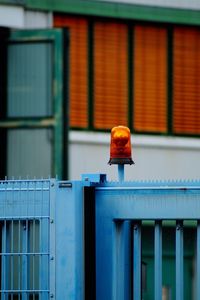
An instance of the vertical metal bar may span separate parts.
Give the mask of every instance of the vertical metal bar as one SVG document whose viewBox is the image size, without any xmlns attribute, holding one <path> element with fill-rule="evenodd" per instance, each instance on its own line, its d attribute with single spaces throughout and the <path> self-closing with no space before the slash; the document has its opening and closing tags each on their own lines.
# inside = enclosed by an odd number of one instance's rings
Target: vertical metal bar
<svg viewBox="0 0 200 300">
<path fill-rule="evenodd" d="M 133 299 L 136 300 L 141 300 L 141 257 L 141 224 L 142 223 L 138 222 L 134 224 L 133 233 Z"/>
<path fill-rule="evenodd" d="M 36 202 L 36 184 L 37 184 L 35 180 L 34 189 L 34 209 L 33 216 L 34 218 L 32 224 L 32 247 L 31 252 L 33 253 L 32 258 L 32 284 L 33 296 L 33 300 L 35 300 L 35 250 L 36 252 L 35 245 L 36 234 L 35 227 L 35 214 L 36 214 L 35 210 Z"/>
<path fill-rule="evenodd" d="M 124 165 L 120 164 L 118 164 L 118 176 L 119 182 L 125 181 L 124 180 Z"/>
<path fill-rule="evenodd" d="M 40 262 L 39 275 L 40 287 L 40 297 L 38 298 L 44 299 L 48 299 L 48 295 L 47 292 L 41 292 L 42 291 L 47 291 L 48 289 L 48 280 L 49 260 L 49 256 L 46 254 L 48 250 L 47 251 L 48 235 L 48 220 L 43 218 L 41 218 L 40 223 Z M 52 257 L 51 255 L 50 261 L 53 261 L 54 259 L 53 255 Z"/>
<path fill-rule="evenodd" d="M 176 226 L 176 300 L 183 300 L 183 222 L 181 221 L 177 221 Z"/>
<path fill-rule="evenodd" d="M 14 249 L 13 240 L 14 236 L 13 232 L 14 228 L 14 223 L 13 218 L 10 222 L 10 286 L 11 292 L 10 299 L 13 300 L 13 295 L 14 283 L 14 279 L 16 279 L 16 271 L 14 274 L 14 267 L 13 269 L 14 259 Z M 14 203 L 14 182 L 12 182 L 12 203 Z M 12 205 L 12 217 L 14 214 L 14 205 Z"/>
<path fill-rule="evenodd" d="M 123 282 L 122 281 L 120 276 L 122 272 L 122 271 L 119 266 L 120 265 L 119 261 L 120 259 L 119 254 L 121 251 L 120 246 L 121 244 L 119 236 L 120 236 L 120 232 L 121 222 L 114 222 L 113 225 L 113 233 L 114 231 L 113 238 L 113 263 L 112 286 L 113 284 L 112 289 L 113 289 L 112 294 L 112 298 L 116 300 L 119 299 L 118 296 L 121 297 L 120 293 L 121 291 L 121 283 L 119 287 L 118 284 L 119 283 Z"/>
<path fill-rule="evenodd" d="M 200 300 L 200 220 L 198 220 L 197 227 L 197 243 L 196 247 L 197 255 L 197 280 L 196 284 L 197 290 L 197 300 Z"/>
<path fill-rule="evenodd" d="M 46 254 L 49 253 L 49 219 L 46 217 L 41 217 L 40 220 L 39 228 L 40 240 L 40 257 L 39 276 L 39 280 L 40 284 L 39 289 L 40 289 L 39 294 L 39 299 L 46 300 L 48 300 L 48 292 L 47 292 L 49 288 L 49 263 L 54 262 L 55 258 L 55 253 L 52 254 L 49 262 L 49 255 Z M 44 200 L 44 196 L 43 187 L 42 190 L 42 201 L 41 216 L 47 215 L 43 212 L 44 208 L 43 204 Z"/>
<path fill-rule="evenodd" d="M 27 273 L 28 267 L 28 261 L 27 257 L 28 247 L 28 220 L 27 220 L 23 222 L 22 240 L 22 300 L 28 300 L 27 293 L 27 292 L 28 284 L 27 286 L 28 280 L 28 271 Z"/>
<path fill-rule="evenodd" d="M 21 251 L 21 222 L 22 221 L 18 220 L 18 260 L 17 258 L 18 266 L 18 290 L 21 290 L 21 253 L 20 255 Z M 18 300 L 20 299 L 20 295 L 18 292 Z"/>
<path fill-rule="evenodd" d="M 13 232 L 13 221 L 12 219 L 10 224 L 11 228 L 11 253 L 10 257 L 11 261 L 11 267 L 10 278 L 11 284 L 10 282 L 12 292 L 11 296 L 11 300 L 13 300 L 13 293 L 14 283 L 14 279 L 13 264 L 13 258 L 14 260 L 13 255 L 14 250 L 13 247 L 13 237 L 14 239 Z"/>
<path fill-rule="evenodd" d="M 122 242 L 123 248 L 124 268 L 124 300 L 128 300 L 132 297 L 131 293 L 132 281 L 131 283 L 132 277 L 132 269 L 131 265 L 132 253 L 131 248 L 132 250 L 132 245 L 131 240 L 132 242 L 131 229 L 131 222 L 129 221 L 124 221 L 123 227 L 123 231 Z"/>
<path fill-rule="evenodd" d="M 6 254 L 5 256 L 6 251 L 6 247 L 7 241 L 6 242 L 7 229 L 6 231 L 7 224 L 5 219 L 2 228 L 2 259 L 2 269 L 1 286 L 2 291 L 3 289 L 2 296 L 2 300 L 5 300 L 6 299 L 6 295 L 4 291 L 6 290 L 6 280 L 7 276 L 6 271 L 7 271 L 6 260 Z"/>
<path fill-rule="evenodd" d="M 8 221 L 6 220 L 7 212 L 6 213 L 7 208 L 6 206 L 8 202 L 8 194 L 7 189 L 6 187 L 5 193 L 5 197 L 6 201 L 4 203 L 4 222 L 2 230 L 2 253 L 3 251 L 2 260 L 2 279 L 1 277 L 2 283 L 2 291 L 3 289 L 2 296 L 1 300 L 8 300 L 8 291 L 7 293 L 9 286 L 9 264 L 8 262 L 9 256 L 7 255 L 9 250 L 9 234 Z"/>
<path fill-rule="evenodd" d="M 56 212 L 56 184 L 55 180 L 51 180 L 50 195 L 49 194 L 50 210 L 50 220 L 47 220 L 47 229 L 49 233 L 49 240 L 46 241 L 46 249 L 47 251 L 50 255 L 50 264 L 48 263 L 49 261 L 49 255 L 47 256 L 48 270 L 47 276 L 49 276 L 49 278 L 47 277 L 49 284 L 48 286 L 48 282 L 46 288 L 50 290 L 50 296 L 56 298 L 56 267 L 55 263 L 56 247 L 56 239 L 55 241 L 56 230 L 55 226 Z M 48 296 L 47 294 L 47 298 L 48 300 Z"/>
<path fill-rule="evenodd" d="M 18 239 L 19 237 L 18 244 L 18 254 L 19 252 L 18 259 L 18 289 L 20 292 L 18 294 L 18 300 L 21 300 L 21 296 L 22 282 L 22 253 L 22 239 L 23 225 L 21 220 L 20 218 L 18 225 L 19 226 L 18 230 Z M 20 182 L 19 187 L 20 187 L 19 191 L 20 190 L 19 198 L 21 201 L 22 195 L 21 188 L 22 186 L 22 182 Z"/>
<path fill-rule="evenodd" d="M 123 222 L 116 222 L 115 225 L 114 241 L 113 246 L 114 246 L 113 253 L 114 258 L 113 271 L 113 298 L 117 300 L 127 300 L 131 299 L 131 255 L 132 257 L 131 250 L 131 221 L 125 221 Z"/>
<path fill-rule="evenodd" d="M 154 283 L 155 285 L 155 300 L 159 300 L 162 299 L 162 224 L 160 221 L 156 221 L 155 223 L 154 236 L 154 247 L 155 251 L 154 268 L 155 279 Z"/>
<path fill-rule="evenodd" d="M 33 296 L 33 300 L 35 300 L 35 219 L 33 219 L 33 239 L 32 254 L 33 252 L 32 259 L 32 282 Z M 35 212 L 34 215 L 35 217 Z M 35 203 L 35 201 L 33 202 Z M 35 206 L 35 204 L 33 205 Z"/>
<path fill-rule="evenodd" d="M 10 267 L 11 267 L 10 263 L 11 253 L 10 254 L 11 250 L 11 224 L 10 220 L 8 221 L 6 221 L 6 247 L 5 251 L 6 255 L 5 254 L 6 265 L 7 271 L 6 269 L 5 288 L 6 288 L 5 299 L 8 300 L 10 295 L 9 291 L 11 287 Z"/>
</svg>

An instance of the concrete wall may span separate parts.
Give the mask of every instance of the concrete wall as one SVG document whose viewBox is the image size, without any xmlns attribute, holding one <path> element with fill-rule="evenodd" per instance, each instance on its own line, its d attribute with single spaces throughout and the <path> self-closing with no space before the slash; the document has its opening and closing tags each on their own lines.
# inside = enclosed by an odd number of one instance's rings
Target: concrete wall
<svg viewBox="0 0 200 300">
<path fill-rule="evenodd" d="M 191 138 L 146 136 L 132 135 L 132 155 L 135 165 L 131 166 L 125 166 L 125 172 L 126 180 L 150 180 L 173 179 L 200 179 L 200 139 Z M 69 175 L 70 179 L 79 179 L 82 173 L 107 173 L 109 180 L 115 180 L 118 178 L 117 173 L 117 166 L 113 165 L 111 166 L 107 165 L 109 158 L 109 152 L 110 134 L 100 133 L 88 133 L 71 131 L 69 137 L 70 141 L 69 170 Z"/>
</svg>

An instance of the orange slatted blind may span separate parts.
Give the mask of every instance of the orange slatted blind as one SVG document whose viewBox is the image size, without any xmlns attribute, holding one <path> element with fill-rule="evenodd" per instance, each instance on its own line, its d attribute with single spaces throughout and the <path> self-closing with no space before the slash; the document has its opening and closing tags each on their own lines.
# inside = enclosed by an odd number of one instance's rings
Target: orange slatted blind
<svg viewBox="0 0 200 300">
<path fill-rule="evenodd" d="M 167 132 L 167 30 L 163 28 L 148 26 L 139 26 L 139 25 L 134 28 L 133 50 L 134 48 L 134 110 L 133 123 L 134 129 L 140 132 L 144 131 L 147 132 L 159 132 L 163 133 Z"/>
<path fill-rule="evenodd" d="M 127 66 L 127 26 L 124 24 L 104 22 L 96 22 L 94 26 L 94 127 L 97 129 L 109 129 L 117 125 L 127 125 L 128 96 L 128 92 L 127 73 L 128 75 Z"/>
<path fill-rule="evenodd" d="M 55 16 L 54 21 L 55 27 L 68 27 L 70 30 L 70 70 L 69 75 L 70 97 L 70 126 L 75 127 L 86 128 L 88 125 L 88 42 L 87 38 L 88 30 L 88 22 L 85 18 L 62 16 Z"/>
<path fill-rule="evenodd" d="M 173 77 L 173 129 L 174 133 L 193 134 L 200 134 L 200 30 L 192 28 L 177 27 L 174 29 L 173 50 L 173 68 L 174 72 Z"/>
</svg>

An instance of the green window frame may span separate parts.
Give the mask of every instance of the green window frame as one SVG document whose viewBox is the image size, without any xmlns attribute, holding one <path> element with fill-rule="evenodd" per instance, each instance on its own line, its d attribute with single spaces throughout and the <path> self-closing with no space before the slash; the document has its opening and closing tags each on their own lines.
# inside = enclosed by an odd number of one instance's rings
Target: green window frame
<svg viewBox="0 0 200 300">
<path fill-rule="evenodd" d="M 11 129 L 51 129 L 53 133 L 52 160 L 51 172 L 50 176 L 57 176 L 61 179 L 66 179 L 68 175 L 67 168 L 68 148 L 68 121 L 67 116 L 68 112 L 67 101 L 67 74 L 68 32 L 66 29 L 46 29 L 42 30 L 12 30 L 0 34 L 1 40 L 4 39 L 4 43 L 2 43 L 0 48 L 1 58 L 4 62 L 2 66 L 1 74 L 5 74 L 1 79 L 1 93 L 0 91 L 2 107 L 0 111 L 0 135 L 3 147 L 1 145 L 0 156 L 0 178 L 4 178 L 6 174 L 6 157 L 7 131 Z M 51 43 L 53 49 L 52 53 L 52 68 L 53 72 L 52 77 L 52 97 L 53 101 L 52 108 L 53 112 L 51 116 L 33 117 L 7 117 L 7 100 L 6 94 L 7 84 L 6 80 L 7 72 L 7 62 L 5 63 L 7 59 L 7 45 L 15 43 L 31 43 Z"/>
</svg>

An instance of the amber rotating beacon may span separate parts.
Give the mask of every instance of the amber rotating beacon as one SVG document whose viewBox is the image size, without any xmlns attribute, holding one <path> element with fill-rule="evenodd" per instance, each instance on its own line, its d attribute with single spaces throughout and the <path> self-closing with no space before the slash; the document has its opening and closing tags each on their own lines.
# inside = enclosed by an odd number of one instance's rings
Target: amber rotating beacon
<svg viewBox="0 0 200 300">
<path fill-rule="evenodd" d="M 110 153 L 110 159 L 108 163 L 109 165 L 116 164 L 120 165 L 129 164 L 134 164 L 131 153 L 131 139 L 130 130 L 128 127 L 122 126 L 112 127 L 111 134 Z"/>
</svg>

